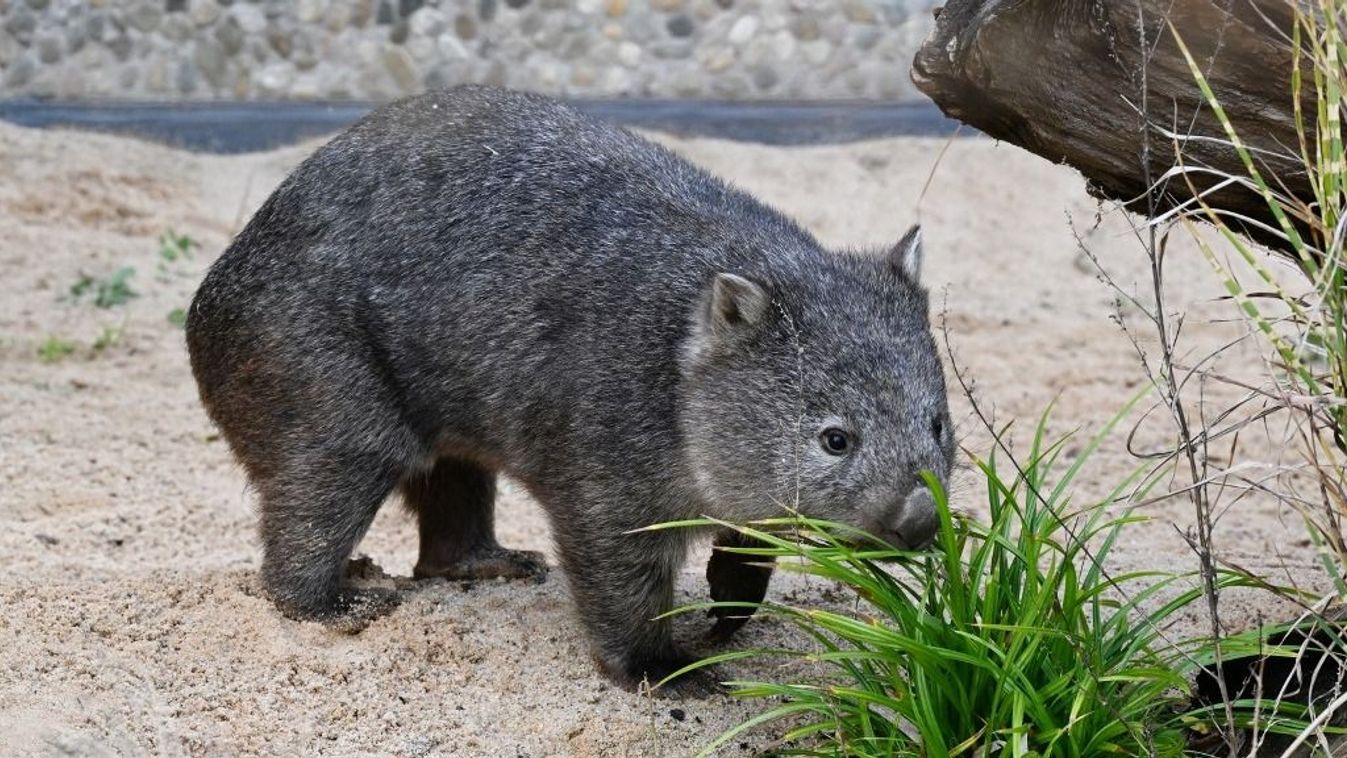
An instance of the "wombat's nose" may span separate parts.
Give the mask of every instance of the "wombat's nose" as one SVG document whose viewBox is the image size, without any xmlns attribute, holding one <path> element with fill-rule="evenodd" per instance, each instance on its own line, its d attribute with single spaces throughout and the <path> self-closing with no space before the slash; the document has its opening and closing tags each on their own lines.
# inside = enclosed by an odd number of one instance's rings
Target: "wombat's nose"
<svg viewBox="0 0 1347 758">
<path fill-rule="evenodd" d="M 893 529 L 909 549 L 920 549 L 931 543 L 939 528 L 939 520 L 933 495 L 926 486 L 920 485 L 908 495 L 899 513 Z"/>
</svg>

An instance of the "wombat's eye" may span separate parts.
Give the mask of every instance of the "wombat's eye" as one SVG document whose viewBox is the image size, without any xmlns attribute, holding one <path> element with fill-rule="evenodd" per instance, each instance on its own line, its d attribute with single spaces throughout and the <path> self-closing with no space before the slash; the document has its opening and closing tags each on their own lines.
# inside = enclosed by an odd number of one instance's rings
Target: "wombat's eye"
<svg viewBox="0 0 1347 758">
<path fill-rule="evenodd" d="M 943 440 L 943 433 L 944 429 L 943 420 L 941 416 L 938 415 L 932 418 L 932 431 L 934 438 L 938 441 Z"/>
<path fill-rule="evenodd" d="M 820 435 L 820 442 L 825 451 L 833 455 L 843 455 L 848 452 L 852 443 L 849 435 L 842 430 L 835 428 L 827 428 Z"/>
</svg>

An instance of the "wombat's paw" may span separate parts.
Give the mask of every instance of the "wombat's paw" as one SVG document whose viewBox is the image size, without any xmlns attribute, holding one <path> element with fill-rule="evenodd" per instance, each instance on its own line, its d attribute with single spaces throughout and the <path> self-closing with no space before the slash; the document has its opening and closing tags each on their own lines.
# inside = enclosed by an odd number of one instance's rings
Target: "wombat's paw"
<svg viewBox="0 0 1347 758">
<path fill-rule="evenodd" d="M 548 572 L 548 567 L 541 552 L 513 550 L 497 547 L 474 553 L 468 557 L 451 563 L 439 564 L 423 560 L 414 567 L 414 577 L 418 579 L 441 578 L 457 581 L 476 581 L 494 579 L 525 580 L 540 583 L 544 581 Z"/>
<path fill-rule="evenodd" d="M 337 631 L 353 634 L 363 631 L 374 620 L 390 613 L 400 602 L 400 595 L 394 590 L 375 587 L 343 587 L 324 602 L 299 604 L 291 603 L 280 605 L 284 615 L 295 620 L 319 622 Z"/>
<path fill-rule="evenodd" d="M 692 656 L 675 655 L 618 666 L 601 663 L 601 668 L 614 682 L 626 690 L 639 693 L 648 693 L 656 697 L 676 699 L 702 698 L 725 693 L 727 689 L 719 682 L 714 667 L 705 667 L 684 673 L 666 682 L 665 678 L 696 661 Z"/>
<path fill-rule="evenodd" d="M 721 644 L 726 642 L 750 619 L 751 609 L 712 608 L 708 610 L 708 614 L 716 619 L 712 627 L 706 634 L 707 641 L 713 644 Z"/>
</svg>

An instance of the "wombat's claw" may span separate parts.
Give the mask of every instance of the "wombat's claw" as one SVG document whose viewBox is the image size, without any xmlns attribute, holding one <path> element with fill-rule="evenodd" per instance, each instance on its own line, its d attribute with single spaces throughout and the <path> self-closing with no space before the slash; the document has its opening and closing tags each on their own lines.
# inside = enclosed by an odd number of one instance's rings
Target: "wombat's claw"
<svg viewBox="0 0 1347 758">
<path fill-rule="evenodd" d="M 728 690 L 719 680 L 714 668 L 702 668 L 682 674 L 676 678 L 654 688 L 651 693 L 658 697 L 673 699 L 700 699 L 718 695 L 726 694 Z"/>
<path fill-rule="evenodd" d="M 364 631 L 371 622 L 388 614 L 398 606 L 402 599 L 396 591 L 383 588 L 350 588 L 341 590 L 334 605 L 334 615 L 324 620 L 326 624 L 336 630 L 351 634 L 355 634 Z"/>
<path fill-rule="evenodd" d="M 524 580 L 540 583 L 544 581 L 548 572 L 548 567 L 541 553 L 534 551 L 511 550 L 503 548 L 494 548 L 475 553 L 468 557 L 448 564 L 437 564 L 423 559 L 414 568 L 413 575 L 417 579 L 442 578 L 457 581 L 476 581 L 493 579 Z"/>
</svg>

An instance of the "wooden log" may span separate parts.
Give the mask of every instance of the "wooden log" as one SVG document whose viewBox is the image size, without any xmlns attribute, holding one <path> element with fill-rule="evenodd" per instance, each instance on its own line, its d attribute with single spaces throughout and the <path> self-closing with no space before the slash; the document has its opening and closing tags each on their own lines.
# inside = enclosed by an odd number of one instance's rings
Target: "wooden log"
<svg viewBox="0 0 1347 758">
<path fill-rule="evenodd" d="M 1081 170 L 1095 196 L 1122 201 L 1130 210 L 1158 215 L 1193 196 L 1182 177 L 1148 188 L 1176 163 L 1176 146 L 1182 149 L 1184 164 L 1245 177 L 1247 173 L 1231 146 L 1202 138 L 1177 141 L 1165 133 L 1225 138 L 1166 22 L 1173 25 L 1207 77 L 1243 141 L 1259 150 L 1261 166 L 1299 200 L 1312 198 L 1299 153 L 1292 94 L 1294 0 L 952 0 L 938 13 L 934 30 L 915 56 L 912 80 L 948 114 L 990 135 Z M 1229 189 L 1211 194 L 1212 206 L 1275 226 L 1264 199 L 1248 189 Z M 1214 185 L 1214 177 L 1190 173 L 1200 191 Z M 1256 228 L 1243 228 L 1264 241 L 1276 241 Z M 1307 102 L 1310 119 L 1314 112 L 1312 99 Z M 1142 146 L 1149 132 L 1149 151 Z"/>
</svg>

